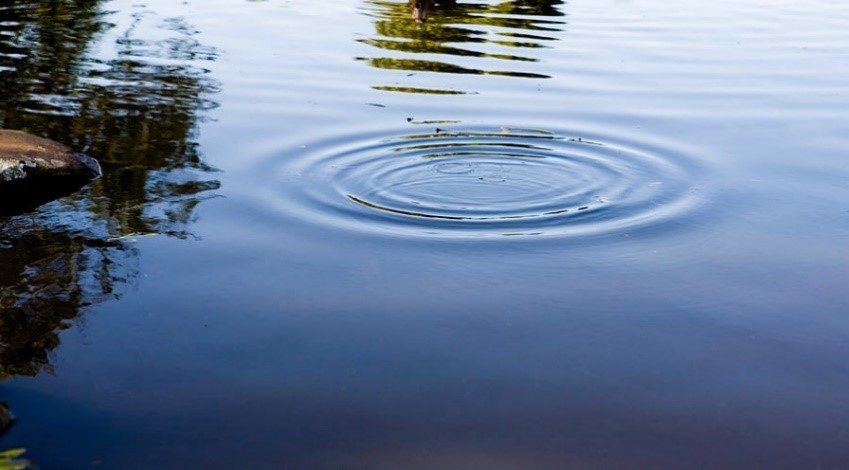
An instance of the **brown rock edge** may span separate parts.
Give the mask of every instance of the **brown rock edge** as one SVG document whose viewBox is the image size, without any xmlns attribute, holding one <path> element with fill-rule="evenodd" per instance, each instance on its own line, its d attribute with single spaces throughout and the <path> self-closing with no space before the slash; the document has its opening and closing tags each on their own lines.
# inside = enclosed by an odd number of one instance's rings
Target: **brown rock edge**
<svg viewBox="0 0 849 470">
<path fill-rule="evenodd" d="M 7 404 L 4 402 L 0 402 L 0 435 L 4 434 L 12 425 L 14 420 L 14 416 L 8 408 Z"/>
<path fill-rule="evenodd" d="M 0 129 L 0 216 L 24 212 L 46 202 L 72 193 L 101 174 L 100 166 L 96 160 L 74 152 L 67 147 L 57 142 L 18 131 Z"/>
</svg>

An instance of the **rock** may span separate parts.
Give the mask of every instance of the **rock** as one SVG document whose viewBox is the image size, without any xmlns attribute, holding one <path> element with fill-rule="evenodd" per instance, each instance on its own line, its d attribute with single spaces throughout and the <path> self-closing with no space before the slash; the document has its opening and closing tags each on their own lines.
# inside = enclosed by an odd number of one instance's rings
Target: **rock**
<svg viewBox="0 0 849 470">
<path fill-rule="evenodd" d="M 56 198 L 72 193 L 101 174 L 100 167 L 96 160 L 74 152 L 67 147 L 51 140 L 31 135 L 23 132 L 0 129 L 0 215 L 5 215 L 23 212 Z"/>
<path fill-rule="evenodd" d="M 73 152 L 67 147 L 51 140 L 35 136 L 18 131 L 4 130 L 0 129 L 0 184 L 41 177 L 60 178 L 74 178 L 88 181 L 100 175 L 100 166 L 95 160 Z"/>
<path fill-rule="evenodd" d="M 4 434 L 11 426 L 14 420 L 14 417 L 4 402 L 0 402 L 0 435 Z"/>
</svg>

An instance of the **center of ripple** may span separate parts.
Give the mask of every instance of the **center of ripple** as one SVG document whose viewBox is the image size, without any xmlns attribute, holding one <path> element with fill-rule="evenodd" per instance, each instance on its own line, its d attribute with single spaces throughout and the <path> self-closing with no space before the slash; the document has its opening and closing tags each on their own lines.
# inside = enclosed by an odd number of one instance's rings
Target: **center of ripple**
<svg viewBox="0 0 849 470">
<path fill-rule="evenodd" d="M 401 164 L 393 175 L 382 175 L 375 183 L 375 187 L 367 189 L 360 195 L 350 195 L 354 200 L 371 201 L 373 205 L 384 204 L 386 209 L 394 208 L 426 215 L 468 219 L 518 216 L 531 207 L 542 201 L 558 196 L 558 192 L 567 184 L 570 176 L 561 171 L 548 171 L 547 166 L 533 161 L 524 161 L 518 157 L 477 156 L 469 155 L 450 158 L 429 159 L 423 162 L 409 161 Z"/>
</svg>

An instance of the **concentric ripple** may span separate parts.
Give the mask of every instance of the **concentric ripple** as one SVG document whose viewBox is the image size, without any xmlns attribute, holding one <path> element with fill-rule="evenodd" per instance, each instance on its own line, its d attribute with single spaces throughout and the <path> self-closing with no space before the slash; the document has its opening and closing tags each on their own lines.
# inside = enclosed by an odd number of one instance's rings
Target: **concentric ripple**
<svg viewBox="0 0 849 470">
<path fill-rule="evenodd" d="M 654 145 L 643 145 L 603 136 L 522 128 L 429 128 L 425 132 L 360 134 L 304 147 L 304 152 L 283 159 L 275 192 L 286 212 L 308 220 L 334 225 L 340 228 L 407 235 L 465 237 L 500 235 L 548 235 L 563 236 L 597 234 L 655 224 L 674 219 L 696 206 L 698 196 L 693 179 L 697 162 L 678 151 Z"/>
</svg>

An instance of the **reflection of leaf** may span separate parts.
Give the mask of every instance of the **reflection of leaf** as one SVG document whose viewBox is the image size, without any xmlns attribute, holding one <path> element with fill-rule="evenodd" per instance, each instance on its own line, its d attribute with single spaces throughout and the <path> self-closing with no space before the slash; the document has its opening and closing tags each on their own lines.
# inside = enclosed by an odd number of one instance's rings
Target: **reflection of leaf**
<svg viewBox="0 0 849 470">
<path fill-rule="evenodd" d="M 20 448 L 16 449 L 11 449 L 6 451 L 0 452 L 0 470 L 23 470 L 31 468 L 31 462 L 18 458 L 26 452 L 26 449 Z"/>
</svg>

